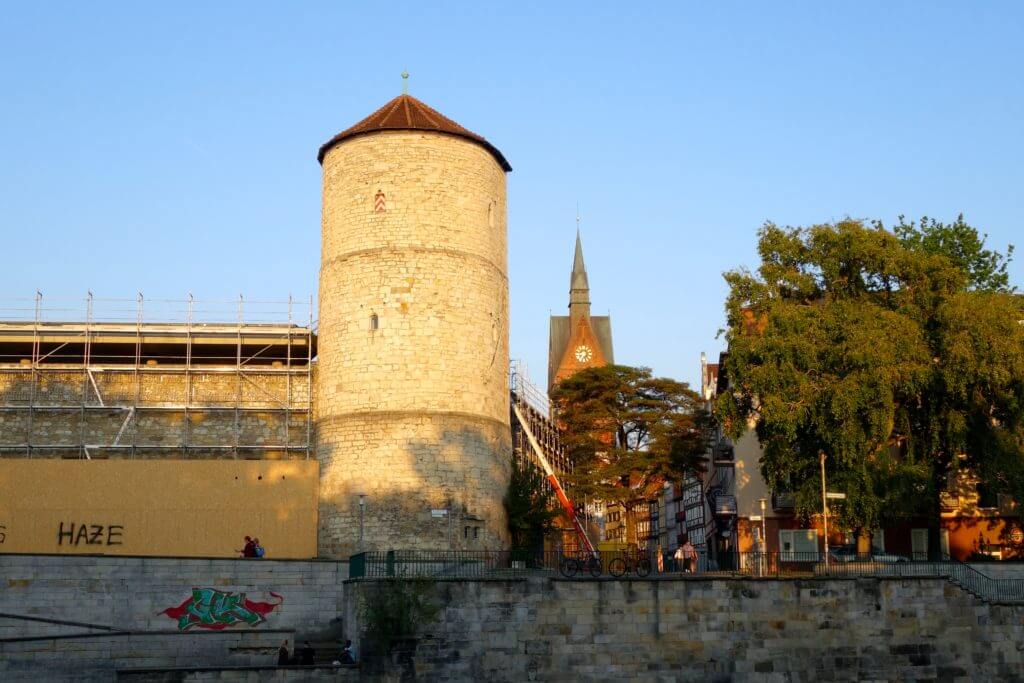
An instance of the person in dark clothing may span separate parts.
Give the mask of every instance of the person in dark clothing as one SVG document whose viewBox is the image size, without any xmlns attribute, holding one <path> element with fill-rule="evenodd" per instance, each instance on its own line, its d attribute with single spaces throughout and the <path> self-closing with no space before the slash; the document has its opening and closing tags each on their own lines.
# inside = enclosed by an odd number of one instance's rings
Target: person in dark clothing
<svg viewBox="0 0 1024 683">
<path fill-rule="evenodd" d="M 301 649 L 299 654 L 300 664 L 305 665 L 314 665 L 315 653 L 309 641 L 304 641 L 303 647 Z"/>
<path fill-rule="evenodd" d="M 342 664 L 352 664 L 356 662 L 353 654 L 352 641 L 347 639 L 342 650 L 340 660 Z"/>
<path fill-rule="evenodd" d="M 256 557 L 256 542 L 249 536 L 244 536 L 245 543 L 243 548 L 240 552 L 243 557 L 249 558 Z"/>
<path fill-rule="evenodd" d="M 278 666 L 286 665 L 290 663 L 290 655 L 288 645 L 288 640 L 285 640 L 280 647 L 278 651 L 278 658 L 277 662 Z"/>
</svg>

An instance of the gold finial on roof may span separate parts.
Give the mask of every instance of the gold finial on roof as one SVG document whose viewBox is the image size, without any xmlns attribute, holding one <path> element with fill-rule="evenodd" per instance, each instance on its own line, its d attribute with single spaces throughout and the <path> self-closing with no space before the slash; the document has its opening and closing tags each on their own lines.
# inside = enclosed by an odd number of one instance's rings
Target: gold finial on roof
<svg viewBox="0 0 1024 683">
<path fill-rule="evenodd" d="M 401 74 L 403 81 L 403 94 L 408 94 L 408 82 L 409 74 L 407 71 L 403 71 Z"/>
</svg>

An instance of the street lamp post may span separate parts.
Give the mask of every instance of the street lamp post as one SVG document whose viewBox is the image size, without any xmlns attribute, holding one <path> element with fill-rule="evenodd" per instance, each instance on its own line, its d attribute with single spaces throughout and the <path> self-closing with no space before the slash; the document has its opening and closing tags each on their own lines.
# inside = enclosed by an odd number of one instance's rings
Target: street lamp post
<svg viewBox="0 0 1024 683">
<path fill-rule="evenodd" d="M 821 483 L 822 491 L 823 521 L 824 543 L 824 562 L 826 573 L 828 572 L 829 564 L 829 550 L 828 527 L 828 512 L 825 468 L 826 454 L 821 450 L 820 455 Z"/>
<path fill-rule="evenodd" d="M 360 553 L 365 551 L 364 542 L 364 523 L 365 501 L 366 494 L 362 493 L 358 494 L 359 500 L 359 537 L 358 544 Z"/>
<path fill-rule="evenodd" d="M 762 539 L 765 552 L 768 552 L 768 547 L 766 531 L 766 512 L 767 498 L 762 498 L 758 500 L 761 512 L 762 534 Z"/>
</svg>

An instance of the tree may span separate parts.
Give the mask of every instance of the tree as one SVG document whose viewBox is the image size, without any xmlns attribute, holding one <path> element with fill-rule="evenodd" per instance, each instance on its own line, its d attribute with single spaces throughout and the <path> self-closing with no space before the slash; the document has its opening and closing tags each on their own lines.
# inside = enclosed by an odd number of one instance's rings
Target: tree
<svg viewBox="0 0 1024 683">
<path fill-rule="evenodd" d="M 904 215 L 898 218 L 899 222 L 894 228 L 894 232 L 904 246 L 912 250 L 945 256 L 967 276 L 969 287 L 976 290 L 1001 291 L 1011 292 L 1015 289 L 1010 286 L 1007 268 L 1012 259 L 1014 245 L 1008 245 L 1005 257 L 999 252 L 984 249 L 987 235 L 979 235 L 978 230 L 968 225 L 961 213 L 953 223 L 945 224 L 926 216 L 921 218 L 919 223 L 905 221 Z M 881 222 L 875 222 L 876 227 L 883 228 Z"/>
<path fill-rule="evenodd" d="M 623 503 L 629 520 L 633 506 L 659 493 L 665 480 L 682 477 L 687 471 L 702 470 L 706 445 L 706 414 L 701 405 L 699 396 L 685 384 L 668 378 L 655 378 L 649 369 L 611 365 L 583 370 L 562 380 L 551 393 L 558 421 L 563 430 L 563 441 L 574 464 L 574 472 L 568 478 L 576 497 L 584 496 L 607 503 Z"/>
<path fill-rule="evenodd" d="M 542 547 L 544 537 L 553 529 L 560 512 L 552 507 L 545 477 L 539 469 L 513 456 L 510 484 L 504 500 L 513 549 L 534 549 Z"/>
<path fill-rule="evenodd" d="M 716 413 L 735 437 L 753 424 L 764 450 L 760 467 L 769 486 L 794 490 L 802 514 L 820 511 L 819 453 L 827 455 L 829 486 L 848 495 L 837 511 L 841 523 L 849 529 L 873 529 L 892 519 L 928 513 L 934 531 L 930 548 L 938 550 L 938 493 L 951 469 L 965 466 L 992 480 L 994 487 L 1024 499 L 1024 456 L 1020 430 L 1024 415 L 1024 329 L 1020 298 L 1008 293 L 1003 257 L 954 258 L 946 252 L 965 254 L 985 242 L 960 219 L 950 228 L 931 221 L 922 229 L 903 223 L 899 236 L 852 219 L 833 224 L 784 229 L 768 222 L 759 233 L 760 266 L 756 274 L 739 269 L 725 274 L 729 287 L 726 373 L 731 387 L 719 397 Z"/>
</svg>

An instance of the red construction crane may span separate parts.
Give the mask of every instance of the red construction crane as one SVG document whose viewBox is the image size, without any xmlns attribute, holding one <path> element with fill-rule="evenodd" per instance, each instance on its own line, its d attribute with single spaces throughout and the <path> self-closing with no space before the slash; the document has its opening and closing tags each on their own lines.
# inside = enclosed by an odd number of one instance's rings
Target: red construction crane
<svg viewBox="0 0 1024 683">
<path fill-rule="evenodd" d="M 583 525 L 576 514 L 575 507 L 566 494 L 560 483 L 554 470 L 545 456 L 518 405 L 513 401 L 512 407 L 515 414 L 526 435 L 532 449 L 567 516 L 572 523 L 582 544 L 593 558 L 598 558 L 597 550 L 590 540 Z"/>
</svg>

